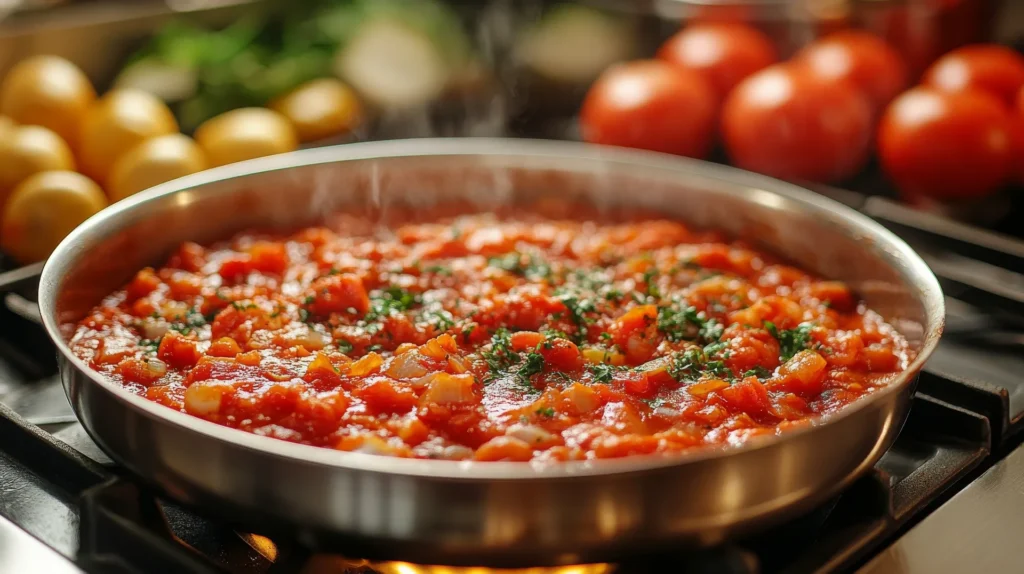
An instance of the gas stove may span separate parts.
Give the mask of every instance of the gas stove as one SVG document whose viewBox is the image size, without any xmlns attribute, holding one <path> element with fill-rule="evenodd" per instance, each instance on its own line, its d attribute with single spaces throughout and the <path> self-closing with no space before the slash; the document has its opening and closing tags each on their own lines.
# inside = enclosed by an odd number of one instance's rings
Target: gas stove
<svg viewBox="0 0 1024 574">
<path fill-rule="evenodd" d="M 872 471 L 838 496 L 801 517 L 763 534 L 704 551 L 642 556 L 621 564 L 593 564 L 517 571 L 574 574 L 664 572 L 764 573 L 865 572 L 959 572 L 985 562 L 993 572 L 1016 570 L 1014 524 L 1024 528 L 1024 446 L 1024 375 L 1024 243 L 911 211 L 882 199 L 822 188 L 823 192 L 879 219 L 914 245 L 938 274 L 948 294 L 948 333 L 923 373 L 908 421 L 894 444 Z M 283 533 L 253 533 L 236 525 L 223 523 L 159 497 L 116 465 L 89 438 L 72 414 L 56 372 L 55 351 L 39 326 L 31 300 L 38 267 L 0 274 L 0 535 L 0 572 L 316 574 L 325 573 L 480 573 L 488 570 L 367 561 L 304 545 Z"/>
</svg>

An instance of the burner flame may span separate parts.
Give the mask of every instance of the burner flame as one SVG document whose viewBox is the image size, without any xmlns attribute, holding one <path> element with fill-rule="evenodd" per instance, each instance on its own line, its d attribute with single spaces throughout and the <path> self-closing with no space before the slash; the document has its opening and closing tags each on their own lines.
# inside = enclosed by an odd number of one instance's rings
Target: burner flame
<svg viewBox="0 0 1024 574">
<path fill-rule="evenodd" d="M 337 556 L 319 555 L 311 558 L 304 566 L 301 574 L 343 574 L 368 571 L 378 574 L 612 574 L 616 568 L 610 564 L 584 564 L 550 567 L 538 567 L 514 569 L 495 569 L 484 567 L 461 567 L 430 565 L 419 565 L 406 562 L 357 560 Z M 263 536 L 252 534 L 240 534 L 242 539 L 270 562 L 276 562 L 278 555 L 277 545 L 271 540 Z"/>
<path fill-rule="evenodd" d="M 351 560 L 340 558 L 334 558 L 335 570 L 308 569 L 302 574 L 339 574 L 356 570 L 363 571 L 367 570 L 379 574 L 611 574 L 615 568 L 609 564 L 590 564 L 549 567 L 537 567 L 517 569 L 495 569 L 484 567 L 462 567 L 427 565 L 420 565 L 404 562 L 376 562 L 364 560 Z"/>
</svg>

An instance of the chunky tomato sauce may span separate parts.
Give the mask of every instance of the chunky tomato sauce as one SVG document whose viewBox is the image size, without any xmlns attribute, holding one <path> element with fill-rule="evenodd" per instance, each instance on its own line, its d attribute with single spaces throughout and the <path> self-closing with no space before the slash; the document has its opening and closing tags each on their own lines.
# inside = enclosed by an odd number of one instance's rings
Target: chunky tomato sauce
<svg viewBox="0 0 1024 574">
<path fill-rule="evenodd" d="M 497 215 L 409 214 L 406 223 L 383 227 L 352 216 L 287 235 L 248 233 L 209 247 L 186 242 L 160 269 L 145 268 L 80 322 L 73 342 L 75 353 L 121 386 L 168 407 L 247 432 L 322 447 L 406 457 L 481 461 L 576 460 L 685 450 L 708 445 L 737 445 L 757 435 L 771 435 L 804 425 L 890 383 L 911 359 L 905 340 L 839 282 L 819 279 L 718 233 L 696 232 L 676 222 L 643 215 L 609 221 L 588 213 L 556 217 L 529 210 Z"/>
</svg>

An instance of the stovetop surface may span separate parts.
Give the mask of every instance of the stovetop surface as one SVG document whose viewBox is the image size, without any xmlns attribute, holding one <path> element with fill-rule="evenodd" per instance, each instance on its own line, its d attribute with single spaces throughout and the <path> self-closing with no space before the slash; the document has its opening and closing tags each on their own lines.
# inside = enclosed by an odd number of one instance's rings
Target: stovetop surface
<svg viewBox="0 0 1024 574">
<path fill-rule="evenodd" d="M 1024 243 L 985 235 L 854 194 L 823 190 L 894 229 L 919 250 L 939 276 L 948 295 L 947 335 L 923 372 L 909 417 L 897 440 L 872 471 L 835 498 L 799 518 L 763 534 L 706 551 L 640 557 L 631 563 L 575 570 L 579 572 L 631 572 L 800 573 L 865 570 L 885 573 L 915 562 L 906 556 L 929 546 L 922 541 L 962 524 L 966 497 L 992 502 L 989 485 L 1011 469 L 1020 470 L 1019 484 L 1024 484 L 1024 448 L 1019 448 L 1024 426 L 1024 323 Z M 228 572 L 234 574 L 265 573 L 418 572 L 409 565 L 393 563 L 374 566 L 304 546 L 284 536 L 253 536 L 157 497 L 111 462 L 76 422 L 59 381 L 52 345 L 32 317 L 31 279 L 4 296 L 0 309 L 0 572 Z"/>
</svg>

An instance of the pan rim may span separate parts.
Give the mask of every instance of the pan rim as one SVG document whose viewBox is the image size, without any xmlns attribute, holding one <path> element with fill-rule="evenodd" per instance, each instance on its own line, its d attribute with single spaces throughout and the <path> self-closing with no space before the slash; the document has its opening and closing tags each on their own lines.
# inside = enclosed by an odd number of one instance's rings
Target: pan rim
<svg viewBox="0 0 1024 574">
<path fill-rule="evenodd" d="M 937 346 L 942 332 L 945 313 L 943 295 L 937 279 L 921 258 L 900 238 L 860 212 L 795 185 L 727 166 L 658 153 L 559 141 L 492 138 L 426 138 L 349 144 L 300 151 L 228 165 L 162 184 L 102 210 L 77 228 L 62 241 L 45 264 L 40 280 L 39 303 L 44 326 L 62 358 L 118 401 L 152 419 L 237 447 L 283 458 L 292 462 L 377 473 L 451 481 L 500 480 L 543 480 L 584 476 L 618 475 L 693 464 L 703 460 L 738 455 L 779 445 L 851 416 L 908 387 Z M 869 239 L 889 266 L 895 269 L 907 284 L 913 284 L 919 293 L 914 295 L 925 309 L 924 339 L 915 358 L 890 384 L 832 414 L 816 419 L 813 424 L 776 435 L 757 437 L 739 446 L 707 447 L 669 454 L 635 455 L 624 458 L 546 463 L 451 461 L 400 458 L 328 449 L 261 436 L 213 423 L 166 407 L 136 395 L 111 382 L 73 354 L 62 334 L 55 308 L 66 270 L 81 254 L 79 246 L 106 235 L 105 227 L 154 201 L 207 184 L 278 171 L 332 163 L 443 156 L 543 158 L 555 165 L 562 159 L 670 173 L 688 173 L 739 190 L 767 192 L 761 201 L 770 201 L 780 196 L 804 209 L 833 220 L 839 219 Z"/>
</svg>

